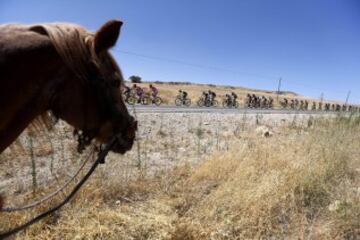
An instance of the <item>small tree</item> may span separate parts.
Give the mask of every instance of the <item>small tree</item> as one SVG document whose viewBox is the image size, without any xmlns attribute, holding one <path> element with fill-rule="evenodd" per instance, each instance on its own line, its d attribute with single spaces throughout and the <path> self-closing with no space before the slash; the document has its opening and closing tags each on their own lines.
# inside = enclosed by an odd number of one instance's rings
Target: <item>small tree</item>
<svg viewBox="0 0 360 240">
<path fill-rule="evenodd" d="M 129 80 L 133 83 L 141 83 L 142 81 L 141 77 L 134 75 L 133 75 L 129 77 Z"/>
</svg>

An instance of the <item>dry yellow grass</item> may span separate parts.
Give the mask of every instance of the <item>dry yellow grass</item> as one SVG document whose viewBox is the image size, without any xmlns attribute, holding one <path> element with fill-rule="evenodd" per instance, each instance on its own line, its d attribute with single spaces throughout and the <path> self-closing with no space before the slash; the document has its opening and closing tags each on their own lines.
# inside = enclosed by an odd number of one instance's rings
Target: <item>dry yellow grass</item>
<svg viewBox="0 0 360 240">
<path fill-rule="evenodd" d="M 285 127 L 271 138 L 262 138 L 255 136 L 253 132 L 243 133 L 239 142 L 232 146 L 229 151 L 209 156 L 199 166 L 185 165 L 168 172 L 159 172 L 154 176 L 148 177 L 142 172 L 132 178 L 126 179 L 121 175 L 108 177 L 108 171 L 119 171 L 110 167 L 104 169 L 100 169 L 72 203 L 67 206 L 60 212 L 18 235 L 16 239 L 199 239 L 359 239 L 360 235 L 360 117 L 339 117 L 333 120 L 318 120 L 310 119 L 309 127 Z M 0 229 L 13 226 L 31 215 L 31 213 L 8 216 L 0 215 Z"/>
<path fill-rule="evenodd" d="M 193 192 L 202 193 L 185 214 L 187 222 L 192 224 L 196 223 L 205 235 L 204 239 L 258 239 L 263 238 L 288 239 L 358 239 L 360 235 L 360 150 L 359 152 L 360 135 L 350 133 L 360 128 L 347 126 L 341 120 L 336 125 L 319 123 L 315 129 L 292 138 L 276 138 L 276 144 L 267 140 L 239 143 L 239 150 L 211 159 L 195 170 L 189 181 L 191 186 L 211 186 L 204 190 L 198 189 Z"/>
</svg>

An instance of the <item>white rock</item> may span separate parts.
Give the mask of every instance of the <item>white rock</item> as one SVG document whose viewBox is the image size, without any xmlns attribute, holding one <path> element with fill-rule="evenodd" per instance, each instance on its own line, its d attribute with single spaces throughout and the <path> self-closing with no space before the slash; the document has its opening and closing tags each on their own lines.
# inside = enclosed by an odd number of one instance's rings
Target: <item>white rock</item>
<svg viewBox="0 0 360 240">
<path fill-rule="evenodd" d="M 336 200 L 335 202 L 329 205 L 329 211 L 333 212 L 338 210 L 340 208 L 341 202 L 342 201 Z"/>
<path fill-rule="evenodd" d="M 264 137 L 270 137 L 274 134 L 273 133 L 268 127 L 264 126 L 260 126 L 256 128 L 255 132 L 259 135 L 263 136 Z"/>
<path fill-rule="evenodd" d="M 360 197 L 360 188 L 359 186 L 356 190 L 356 194 Z"/>
</svg>

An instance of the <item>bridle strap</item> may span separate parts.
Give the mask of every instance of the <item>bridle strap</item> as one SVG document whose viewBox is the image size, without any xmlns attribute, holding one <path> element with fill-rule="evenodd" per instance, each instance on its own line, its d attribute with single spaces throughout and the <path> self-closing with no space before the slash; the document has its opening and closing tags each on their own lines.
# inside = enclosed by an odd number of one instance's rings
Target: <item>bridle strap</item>
<svg viewBox="0 0 360 240">
<path fill-rule="evenodd" d="M 1 233 L 0 234 L 0 239 L 4 239 L 11 236 L 41 220 L 46 217 L 60 209 L 62 207 L 71 200 L 74 196 L 88 179 L 96 169 L 99 164 L 104 161 L 108 153 L 114 145 L 116 143 L 117 139 L 114 137 L 106 146 L 101 152 L 100 150 L 98 157 L 91 167 L 87 173 L 73 189 L 69 195 L 60 203 L 59 204 L 43 213 L 40 214 L 27 222 L 8 231 Z"/>
</svg>

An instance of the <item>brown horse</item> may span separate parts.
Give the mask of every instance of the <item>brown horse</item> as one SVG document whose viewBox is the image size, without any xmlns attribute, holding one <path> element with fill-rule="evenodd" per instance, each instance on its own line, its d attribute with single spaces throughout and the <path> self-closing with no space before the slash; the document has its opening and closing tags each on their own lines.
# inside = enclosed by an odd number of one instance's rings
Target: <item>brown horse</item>
<svg viewBox="0 0 360 240">
<path fill-rule="evenodd" d="M 123 78 L 120 70 L 108 50 L 115 45 L 119 35 L 122 21 L 112 20 L 104 24 L 96 33 L 90 33 L 80 26 L 69 24 L 54 24 L 22 25 L 14 24 L 0 25 L 0 153 L 14 141 L 30 123 L 42 116 L 46 119 L 49 111 L 58 118 L 65 121 L 81 132 L 84 145 L 89 145 L 92 139 L 97 139 L 100 143 L 105 143 L 116 137 L 118 141 L 111 151 L 123 153 L 132 148 L 138 124 L 128 112 L 121 95 L 121 89 Z"/>
</svg>

